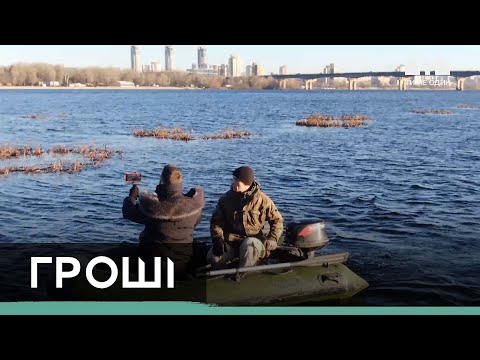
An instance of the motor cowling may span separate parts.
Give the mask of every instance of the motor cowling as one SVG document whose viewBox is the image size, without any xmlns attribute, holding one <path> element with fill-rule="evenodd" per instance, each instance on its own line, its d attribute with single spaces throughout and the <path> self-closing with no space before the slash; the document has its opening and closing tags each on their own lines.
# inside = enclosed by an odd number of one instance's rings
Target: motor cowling
<svg viewBox="0 0 480 360">
<path fill-rule="evenodd" d="M 314 220 L 301 220 L 288 223 L 286 228 L 285 239 L 285 243 L 309 252 L 317 250 L 327 245 L 329 241 L 325 228 L 325 222 L 319 218 Z"/>
</svg>

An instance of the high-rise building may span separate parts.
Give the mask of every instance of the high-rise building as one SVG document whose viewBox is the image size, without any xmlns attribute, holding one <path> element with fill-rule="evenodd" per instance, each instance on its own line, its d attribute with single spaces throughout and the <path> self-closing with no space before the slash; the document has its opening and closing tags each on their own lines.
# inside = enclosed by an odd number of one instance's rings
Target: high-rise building
<svg viewBox="0 0 480 360">
<path fill-rule="evenodd" d="M 324 70 L 323 71 L 324 74 L 334 74 L 336 71 L 334 63 L 332 63 L 330 64 L 325 66 Z M 334 78 L 332 77 L 330 78 L 325 78 L 325 84 L 329 84 L 333 85 L 335 82 Z"/>
<path fill-rule="evenodd" d="M 137 72 L 141 72 L 142 69 L 140 59 L 140 50 L 139 46 L 137 46 L 133 45 L 132 47 L 131 45 L 131 69 L 137 71 Z"/>
<path fill-rule="evenodd" d="M 142 68 L 142 72 L 146 73 L 150 72 L 151 68 L 150 69 L 150 65 L 143 65 Z"/>
<path fill-rule="evenodd" d="M 245 75 L 247 76 L 251 76 L 253 75 L 252 71 L 252 67 L 251 65 L 247 65 L 246 67 L 246 71 Z"/>
<path fill-rule="evenodd" d="M 336 71 L 334 63 L 332 63 L 327 65 L 326 65 L 323 70 L 323 73 L 326 74 L 331 74 L 336 73 Z"/>
<path fill-rule="evenodd" d="M 265 69 L 263 65 L 257 65 L 257 69 L 256 74 L 257 76 L 261 76 L 265 75 Z"/>
<path fill-rule="evenodd" d="M 252 75 L 255 76 L 261 76 L 265 74 L 265 70 L 263 65 L 256 64 L 254 61 L 251 66 Z"/>
<path fill-rule="evenodd" d="M 218 72 L 219 76 L 223 76 L 225 77 L 229 75 L 228 69 L 228 65 L 223 64 L 218 68 Z"/>
<path fill-rule="evenodd" d="M 231 55 L 229 59 L 228 66 L 228 72 L 229 76 L 234 77 L 241 76 L 241 60 L 239 56 L 237 55 Z"/>
<path fill-rule="evenodd" d="M 154 72 L 160 72 L 161 70 L 161 65 L 160 61 L 156 62 L 151 62 L 151 71 Z"/>
<path fill-rule="evenodd" d="M 200 46 L 197 51 L 198 53 L 198 68 L 201 69 L 207 69 L 208 67 L 207 49 L 206 47 L 202 47 Z"/>
<path fill-rule="evenodd" d="M 171 46 L 165 46 L 165 70 L 167 71 L 171 71 L 175 70 L 175 49 Z"/>
<path fill-rule="evenodd" d="M 283 65 L 285 66 L 281 66 L 279 69 L 279 74 L 282 75 L 288 75 L 288 72 L 287 65 Z"/>
</svg>

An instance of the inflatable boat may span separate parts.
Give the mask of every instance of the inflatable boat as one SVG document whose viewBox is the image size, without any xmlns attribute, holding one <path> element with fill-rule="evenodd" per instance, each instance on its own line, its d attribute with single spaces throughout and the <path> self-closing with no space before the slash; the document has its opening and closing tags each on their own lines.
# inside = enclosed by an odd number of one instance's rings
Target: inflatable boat
<svg viewBox="0 0 480 360">
<path fill-rule="evenodd" d="M 94 301 L 190 301 L 222 306 L 279 305 L 299 305 L 307 303 L 317 303 L 350 299 L 367 288 L 369 284 L 345 265 L 349 256 L 347 252 L 328 254 L 322 254 L 321 249 L 327 245 L 329 241 L 325 229 L 325 223 L 320 220 L 303 220 L 287 224 L 285 236 L 281 240 L 281 244 L 266 260 L 253 267 L 237 268 L 233 263 L 231 268 L 221 269 L 212 269 L 209 265 L 201 264 L 195 268 L 195 272 L 175 281 L 174 289 L 167 288 L 165 280 L 160 288 L 124 288 L 121 274 L 109 288 L 100 289 L 94 288 L 85 276 L 80 276 L 65 280 L 63 288 L 55 288 L 52 279 L 48 291 L 53 300 Z M 97 266 L 92 271 L 93 277 L 100 282 L 108 281 L 112 270 Z M 209 244 L 204 242 L 194 243 L 194 249 L 198 259 L 204 259 Z M 129 278 L 138 280 L 138 274 L 132 271 Z M 163 273 L 168 269 L 163 266 Z"/>
</svg>

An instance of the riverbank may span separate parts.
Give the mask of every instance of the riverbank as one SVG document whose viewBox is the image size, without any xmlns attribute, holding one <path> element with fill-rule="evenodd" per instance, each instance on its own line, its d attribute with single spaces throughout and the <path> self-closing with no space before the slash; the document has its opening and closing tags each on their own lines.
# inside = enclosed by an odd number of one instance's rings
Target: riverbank
<svg viewBox="0 0 480 360">
<path fill-rule="evenodd" d="M 117 87 L 113 86 L 89 87 L 52 87 L 30 86 L 0 86 L 0 90 L 204 90 L 201 88 L 177 87 L 155 87 L 151 86 L 133 87 Z"/>
<path fill-rule="evenodd" d="M 209 90 L 208 88 L 188 87 L 156 87 L 150 86 L 128 87 L 102 86 L 96 87 L 51 87 L 29 86 L 0 86 L 0 90 Z M 454 88 L 430 88 L 426 87 L 418 88 L 409 88 L 408 86 L 406 90 L 416 90 L 420 91 L 431 90 L 453 91 L 457 90 Z M 398 88 L 388 88 L 368 87 L 363 88 L 358 88 L 353 91 L 369 90 L 369 91 L 373 90 L 386 91 L 384 90 L 398 91 Z M 314 88 L 313 91 L 324 91 L 347 90 L 346 88 Z M 235 89 L 222 87 L 224 88 L 216 88 L 210 90 L 263 90 L 261 89 Z M 277 89 L 280 90 L 291 90 L 305 91 L 305 89 Z M 469 91 L 476 89 L 465 89 Z"/>
</svg>

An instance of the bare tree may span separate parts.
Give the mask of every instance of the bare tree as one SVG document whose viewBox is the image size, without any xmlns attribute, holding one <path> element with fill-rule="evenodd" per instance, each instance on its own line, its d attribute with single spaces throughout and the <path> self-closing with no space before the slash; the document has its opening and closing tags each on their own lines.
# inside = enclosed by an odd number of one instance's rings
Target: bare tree
<svg viewBox="0 0 480 360">
<path fill-rule="evenodd" d="M 5 68 L 3 67 L 1 68 L 0 69 L 0 83 L 4 85 L 5 85 L 11 82 L 11 79 L 9 71 Z"/>
<path fill-rule="evenodd" d="M 168 86 L 169 82 L 169 78 L 167 74 L 165 73 L 159 73 L 161 74 L 157 75 L 157 84 L 160 86 Z"/>
<path fill-rule="evenodd" d="M 133 74 L 132 81 L 135 85 L 139 85 L 143 83 L 143 81 L 142 74 L 138 72 L 134 72 Z"/>
<path fill-rule="evenodd" d="M 21 65 L 12 65 L 9 71 L 11 76 L 12 84 L 16 86 L 23 86 L 25 85 L 26 75 L 25 71 L 22 69 Z"/>
<path fill-rule="evenodd" d="M 54 67 L 55 75 L 55 79 L 53 80 L 60 82 L 61 84 L 64 80 L 64 75 L 69 75 L 65 73 L 65 70 L 63 65 L 55 65 Z"/>
<path fill-rule="evenodd" d="M 223 83 L 223 79 L 219 77 L 215 76 L 208 79 L 206 88 L 217 89 L 218 89 L 222 87 Z"/>
<path fill-rule="evenodd" d="M 157 73 L 151 72 L 144 74 L 144 84 L 147 86 L 152 86 L 157 84 Z"/>
<path fill-rule="evenodd" d="M 30 85 L 31 86 L 35 85 L 38 81 L 37 72 L 34 66 L 27 66 L 25 69 L 25 75 L 26 73 L 25 80 L 26 85 Z"/>
<path fill-rule="evenodd" d="M 133 81 L 133 80 L 135 76 L 136 72 L 133 70 L 127 69 L 129 70 L 124 70 L 121 72 L 120 79 L 122 81 Z"/>
<path fill-rule="evenodd" d="M 56 75 L 56 74 L 55 70 L 53 66 L 49 64 L 34 64 L 34 66 L 36 70 L 36 75 L 38 79 L 39 80 L 45 82 L 55 81 Z"/>
</svg>

